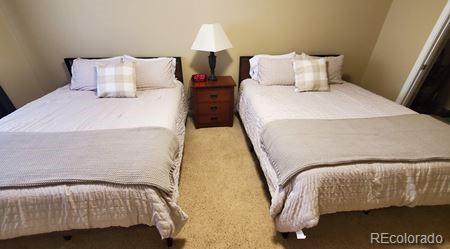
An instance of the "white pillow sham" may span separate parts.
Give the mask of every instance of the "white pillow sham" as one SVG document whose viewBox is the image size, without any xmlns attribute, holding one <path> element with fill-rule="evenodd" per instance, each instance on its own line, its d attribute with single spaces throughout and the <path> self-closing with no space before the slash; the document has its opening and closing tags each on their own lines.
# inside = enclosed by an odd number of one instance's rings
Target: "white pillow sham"
<svg viewBox="0 0 450 249">
<path fill-rule="evenodd" d="M 263 85 L 294 85 L 295 81 L 295 76 L 293 64 L 293 58 L 276 58 L 264 57 L 259 59 L 259 64 L 258 73 L 259 83 Z"/>
<path fill-rule="evenodd" d="M 176 59 L 174 58 L 170 58 L 164 57 L 149 59 L 143 59 L 132 57 L 133 56 L 124 55 L 124 62 L 135 62 L 136 76 L 136 84 L 138 89 L 168 88 L 175 87 L 176 77 L 175 79 Z"/>
<path fill-rule="evenodd" d="M 327 67 L 328 79 L 330 83 L 343 83 L 342 76 L 342 71 L 344 60 L 344 56 L 345 55 L 320 57 L 312 56 L 303 53 L 299 55 L 296 55 L 295 59 L 316 59 L 323 58 L 325 59 L 327 63 Z"/>
<path fill-rule="evenodd" d="M 111 65 L 119 63 L 122 61 L 122 56 L 115 57 L 102 59 L 86 59 L 78 58 L 73 61 L 71 69 L 72 74 L 70 88 L 72 90 L 96 90 L 97 86 L 96 67 L 102 65 Z"/>
<path fill-rule="evenodd" d="M 294 59 L 294 58 L 296 54 L 295 52 L 291 52 L 291 53 L 279 55 L 272 55 L 262 54 L 254 56 L 249 60 L 250 64 L 250 69 L 249 74 L 251 78 L 257 81 L 260 81 L 259 76 L 259 62 L 261 58 L 270 58 L 277 59 L 275 58 L 282 59 Z"/>
</svg>

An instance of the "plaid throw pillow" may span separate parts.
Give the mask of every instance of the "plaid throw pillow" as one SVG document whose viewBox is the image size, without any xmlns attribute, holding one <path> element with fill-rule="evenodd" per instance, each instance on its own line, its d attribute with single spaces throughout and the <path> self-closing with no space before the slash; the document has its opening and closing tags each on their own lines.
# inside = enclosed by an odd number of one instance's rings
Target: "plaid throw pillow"
<svg viewBox="0 0 450 249">
<path fill-rule="evenodd" d="M 327 72 L 326 60 L 322 58 L 323 59 L 304 60 L 294 60 L 295 84 L 295 90 L 300 92 L 309 91 L 329 91 Z"/>
<path fill-rule="evenodd" d="M 132 62 L 121 62 L 121 63 L 110 65 L 101 65 L 97 66 L 97 97 L 101 98 L 104 97 L 136 97 L 136 77 L 134 63 Z"/>
</svg>

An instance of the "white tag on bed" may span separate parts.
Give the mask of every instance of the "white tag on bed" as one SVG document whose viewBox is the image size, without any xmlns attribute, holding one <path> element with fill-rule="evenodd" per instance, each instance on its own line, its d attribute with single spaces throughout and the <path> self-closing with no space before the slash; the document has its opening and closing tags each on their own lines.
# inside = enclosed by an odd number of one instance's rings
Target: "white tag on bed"
<svg viewBox="0 0 450 249">
<path fill-rule="evenodd" d="M 302 230 L 300 230 L 296 232 L 296 235 L 297 239 L 306 239 L 306 235 L 304 234 Z"/>
</svg>

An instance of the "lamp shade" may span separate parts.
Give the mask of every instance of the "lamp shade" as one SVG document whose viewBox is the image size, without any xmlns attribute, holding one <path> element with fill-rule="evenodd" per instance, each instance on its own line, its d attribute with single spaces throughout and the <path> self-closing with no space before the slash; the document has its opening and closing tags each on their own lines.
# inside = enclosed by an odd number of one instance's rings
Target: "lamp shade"
<svg viewBox="0 0 450 249">
<path fill-rule="evenodd" d="M 232 48 L 232 45 L 229 40 L 222 27 L 218 22 L 213 24 L 203 24 L 200 29 L 191 47 L 192 50 L 206 51 L 211 52 L 216 52 L 227 49 Z"/>
</svg>

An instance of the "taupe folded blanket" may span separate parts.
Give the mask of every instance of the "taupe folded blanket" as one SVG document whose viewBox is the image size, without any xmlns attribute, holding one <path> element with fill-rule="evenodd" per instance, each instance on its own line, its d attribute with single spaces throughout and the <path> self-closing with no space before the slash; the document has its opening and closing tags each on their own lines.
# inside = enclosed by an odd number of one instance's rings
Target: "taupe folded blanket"
<svg viewBox="0 0 450 249">
<path fill-rule="evenodd" d="M 66 132 L 0 132 L 0 188 L 22 187 L 69 183 L 111 183 L 129 185 L 144 185 L 156 187 L 170 194 L 174 186 L 172 175 L 175 166 L 174 161 L 179 151 L 178 140 L 173 132 L 165 128 L 141 128 Z"/>
<path fill-rule="evenodd" d="M 310 120 L 302 119 L 273 121 L 266 125 L 262 133 L 262 145 L 278 175 L 279 185 L 284 185 L 294 176 L 301 172 L 312 168 L 357 163 L 392 162 L 418 162 L 443 160 L 450 161 L 450 126 L 427 115 L 412 114 L 398 116 L 358 119 L 328 120 Z"/>
</svg>

